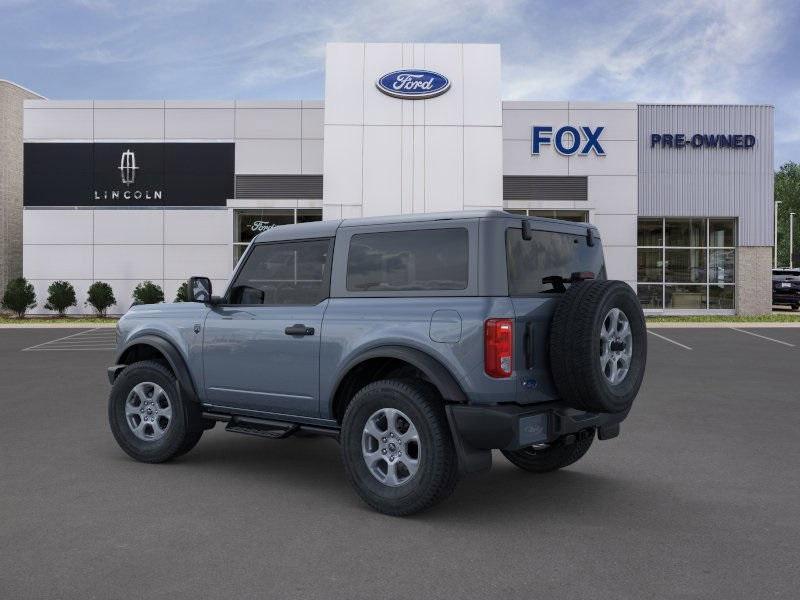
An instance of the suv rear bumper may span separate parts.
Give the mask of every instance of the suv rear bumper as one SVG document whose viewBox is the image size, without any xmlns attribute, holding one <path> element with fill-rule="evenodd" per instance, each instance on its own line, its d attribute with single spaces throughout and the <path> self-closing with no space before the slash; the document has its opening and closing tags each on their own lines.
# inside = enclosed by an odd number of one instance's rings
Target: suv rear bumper
<svg viewBox="0 0 800 600">
<path fill-rule="evenodd" d="M 786 291 L 774 290 L 772 297 L 772 303 L 776 305 L 792 305 L 800 303 L 800 291 Z"/>
<path fill-rule="evenodd" d="M 454 434 L 460 438 L 460 442 L 475 449 L 492 449 L 515 450 L 535 444 L 544 444 L 554 441 L 562 436 L 590 428 L 597 428 L 599 439 L 609 439 L 617 436 L 619 432 L 619 424 L 627 417 L 628 411 L 614 414 L 608 413 L 592 413 L 569 408 L 557 403 L 547 403 L 534 406 L 503 405 L 489 406 L 476 406 L 451 404 L 447 406 L 447 412 Z"/>
</svg>

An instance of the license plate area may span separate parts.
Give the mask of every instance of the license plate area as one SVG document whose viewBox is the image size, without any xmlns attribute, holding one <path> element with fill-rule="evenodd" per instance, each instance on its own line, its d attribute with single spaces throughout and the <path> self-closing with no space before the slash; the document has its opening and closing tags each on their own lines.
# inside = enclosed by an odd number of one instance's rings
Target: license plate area
<svg viewBox="0 0 800 600">
<path fill-rule="evenodd" d="M 519 444 L 523 447 L 538 443 L 544 443 L 548 441 L 550 436 L 549 418 L 547 413 L 526 416 L 519 419 Z"/>
</svg>

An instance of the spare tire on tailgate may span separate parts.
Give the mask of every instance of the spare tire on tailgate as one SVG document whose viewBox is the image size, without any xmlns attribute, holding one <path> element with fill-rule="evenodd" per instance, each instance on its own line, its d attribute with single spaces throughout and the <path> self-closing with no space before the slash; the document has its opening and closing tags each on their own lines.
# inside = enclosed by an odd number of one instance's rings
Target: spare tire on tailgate
<svg viewBox="0 0 800 600">
<path fill-rule="evenodd" d="M 620 281 L 590 281 L 572 284 L 564 294 L 555 311 L 550 332 L 550 359 L 554 383 L 563 401 L 570 406 L 586 411 L 615 413 L 627 411 L 638 393 L 644 375 L 647 351 L 646 327 L 643 312 L 637 297 L 630 286 Z"/>
</svg>

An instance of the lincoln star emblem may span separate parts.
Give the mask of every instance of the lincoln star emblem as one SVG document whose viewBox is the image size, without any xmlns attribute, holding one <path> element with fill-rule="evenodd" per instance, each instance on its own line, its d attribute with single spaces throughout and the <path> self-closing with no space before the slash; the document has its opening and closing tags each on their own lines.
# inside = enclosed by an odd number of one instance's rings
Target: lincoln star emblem
<svg viewBox="0 0 800 600">
<path fill-rule="evenodd" d="M 135 181 L 136 172 L 139 168 L 136 164 L 135 154 L 129 149 L 122 153 L 119 168 L 122 183 L 126 185 L 132 185 Z"/>
</svg>

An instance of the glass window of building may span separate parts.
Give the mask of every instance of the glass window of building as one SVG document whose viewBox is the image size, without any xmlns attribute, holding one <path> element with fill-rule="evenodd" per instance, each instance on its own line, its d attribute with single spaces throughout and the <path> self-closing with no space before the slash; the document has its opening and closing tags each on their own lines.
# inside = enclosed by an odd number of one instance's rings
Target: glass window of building
<svg viewBox="0 0 800 600">
<path fill-rule="evenodd" d="M 662 219 L 647 219 L 643 218 L 638 220 L 638 246 L 643 247 L 659 247 L 663 246 L 663 224 Z"/>
<path fill-rule="evenodd" d="M 249 209 L 247 210 L 236 210 L 234 217 L 234 250 L 233 259 L 234 265 L 237 263 L 250 241 L 258 234 L 280 225 L 318 221 L 322 220 L 322 209 Z"/>
<path fill-rule="evenodd" d="M 733 310 L 735 306 L 735 279 L 736 219 L 658 218 L 642 218 L 638 220 L 637 281 L 637 293 L 644 309 L 703 310 Z"/>
<path fill-rule="evenodd" d="M 543 209 L 506 209 L 505 211 L 509 213 L 522 215 L 544 217 L 576 222 L 589 222 L 589 212 L 579 210 Z"/>
</svg>

